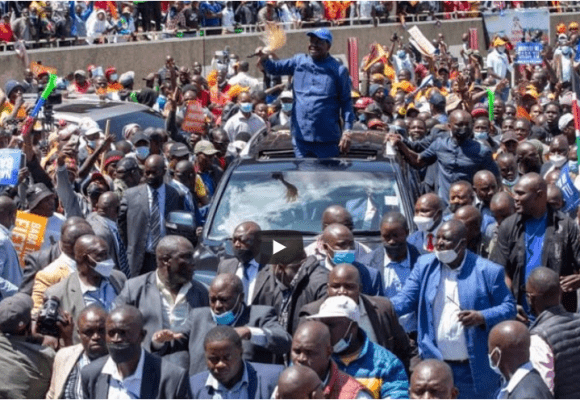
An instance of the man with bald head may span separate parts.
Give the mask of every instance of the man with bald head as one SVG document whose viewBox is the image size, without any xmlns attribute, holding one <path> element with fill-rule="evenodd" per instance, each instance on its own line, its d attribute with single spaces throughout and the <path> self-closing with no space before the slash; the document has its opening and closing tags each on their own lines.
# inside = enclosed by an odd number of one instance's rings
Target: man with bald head
<svg viewBox="0 0 580 400">
<path fill-rule="evenodd" d="M 322 217 L 322 231 L 324 231 L 328 225 L 336 223 L 346 226 L 351 232 L 354 230 L 354 223 L 351 214 L 343 207 L 339 205 L 331 205 L 324 210 Z M 326 253 L 323 247 L 322 235 L 319 235 L 316 240 L 305 248 L 305 251 L 308 256 L 313 255 L 317 257 L 322 262 L 326 257 Z M 366 254 L 370 252 L 370 248 L 364 244 L 355 240 L 355 248 L 357 256 Z"/>
<path fill-rule="evenodd" d="M 179 360 L 174 356 L 172 360 L 188 370 L 190 376 L 205 370 L 205 356 L 203 344 L 206 334 L 216 326 L 225 325 L 233 327 L 242 340 L 243 358 L 248 361 L 272 364 L 277 356 L 280 360 L 290 349 L 291 337 L 278 322 L 276 313 L 273 307 L 260 305 L 247 305 L 244 301 L 244 287 L 239 277 L 233 274 L 219 274 L 213 280 L 209 290 L 209 307 L 202 307 L 191 310 L 184 325 L 174 329 L 166 329 L 156 332 L 153 336 L 152 349 L 159 351 L 160 356 L 184 351 L 189 353 L 189 357 L 185 360 Z"/>
<path fill-rule="evenodd" d="M 283 371 L 279 376 L 277 390 L 275 393 L 275 399 L 324 399 L 323 384 L 319 376 L 311 368 L 300 365 L 293 365 Z"/>
<path fill-rule="evenodd" d="M 527 328 L 523 323 L 516 321 L 504 321 L 493 328 L 490 332 L 488 342 L 490 366 L 503 378 L 503 386 L 497 398 L 504 399 L 553 399 L 552 394 L 530 361 L 530 334 Z"/>
<path fill-rule="evenodd" d="M 539 266 L 544 266 L 559 273 L 563 293 L 562 303 L 567 310 L 573 312 L 577 311 L 577 297 L 576 290 L 580 288 L 580 234 L 577 226 L 572 219 L 559 211 L 553 210 L 547 203 L 547 183 L 536 173 L 530 173 L 523 176 L 514 188 L 516 213 L 502 222 L 499 228 L 497 245 L 489 259 L 505 267 L 506 282 L 511 289 L 519 305 L 519 318 L 525 323 L 528 318 L 533 319 L 523 288 L 532 271 Z"/>
<path fill-rule="evenodd" d="M 194 214 L 197 226 L 202 226 L 205 222 L 205 217 L 199 212 L 198 204 L 203 205 L 208 204 L 209 200 L 206 192 L 202 185 L 198 185 L 201 179 L 196 174 L 193 163 L 188 160 L 180 160 L 175 166 L 175 170 L 170 184 L 184 196 L 184 202 L 185 210 Z M 175 143 L 171 146 L 184 147 L 184 148 L 180 150 L 185 152 L 187 148 L 182 144 L 177 144 Z M 201 186 L 203 190 L 197 190 L 195 189 Z M 184 157 L 189 157 L 189 153 L 186 153 Z"/>
<path fill-rule="evenodd" d="M 421 254 L 425 254 L 433 252 L 435 248 L 435 237 L 439 228 L 443 222 L 445 205 L 440 197 L 433 193 L 428 193 L 423 195 L 416 201 L 413 220 L 418 230 L 410 235 L 407 240 L 409 244 L 413 245 Z"/>
<path fill-rule="evenodd" d="M 409 397 L 412 399 L 456 399 L 458 395 L 458 391 L 454 384 L 453 377 L 453 373 L 450 367 L 446 363 L 436 359 L 428 359 L 420 363 L 415 367 L 410 379 Z"/>
<path fill-rule="evenodd" d="M 118 269 L 125 274 L 127 279 L 131 277 L 131 273 L 127 257 L 125 245 L 121 238 L 117 223 L 117 219 L 119 210 L 120 202 L 118 195 L 114 192 L 105 192 L 98 199 L 96 210 L 87 216 L 87 221 L 93 229 L 96 235 L 105 240 L 108 246 L 110 255 Z"/>
<path fill-rule="evenodd" d="M 307 317 L 318 313 L 321 305 L 327 297 L 338 296 L 348 296 L 359 305 L 360 313 L 359 327 L 364 330 L 370 340 L 382 346 L 397 356 L 404 365 L 407 371 L 409 370 L 410 359 L 414 350 L 409 343 L 409 339 L 399 323 L 397 316 L 388 297 L 378 296 L 369 296 L 361 293 L 360 275 L 358 269 L 350 264 L 339 264 L 329 273 L 328 282 L 328 296 L 303 306 L 298 314 L 302 322 Z"/>
<path fill-rule="evenodd" d="M 204 285 L 193 279 L 195 267 L 193 258 L 194 250 L 192 245 L 185 237 L 169 235 L 159 241 L 157 248 L 157 270 L 128 280 L 124 288 L 115 301 L 118 306 L 126 304 L 137 307 L 143 315 L 146 332 L 143 344 L 146 348 L 149 348 L 153 334 L 161 329 L 176 329 L 186 323 L 190 309 L 208 306 L 208 293 Z"/>
<path fill-rule="evenodd" d="M 353 264 L 359 271 L 361 282 L 361 291 L 365 294 L 374 296 L 379 295 L 383 295 L 384 289 L 380 273 L 376 268 L 369 268 L 359 262 L 355 261 L 356 253 L 353 234 L 346 226 L 338 224 L 331 224 L 324 229 L 322 236 L 323 247 L 326 253 L 326 257 L 323 266 L 330 271 L 337 265 L 343 263 Z"/>
<path fill-rule="evenodd" d="M 300 365 L 311 368 L 318 376 L 322 380 L 324 387 L 323 391 L 325 398 L 338 399 L 370 399 L 372 397 L 365 387 L 354 378 L 339 370 L 336 364 L 331 358 L 333 351 L 330 332 L 328 326 L 321 322 L 309 320 L 299 325 L 292 339 L 292 346 L 290 356 L 293 365 Z"/>
<path fill-rule="evenodd" d="M 93 361 L 101 357 L 106 355 L 108 351 L 105 342 L 105 323 L 108 313 L 98 305 L 94 304 L 83 309 L 78 317 L 76 326 L 78 334 L 80 338 L 80 343 L 72 346 L 62 348 L 56 353 L 50 387 L 46 397 L 49 399 L 75 399 L 82 398 L 82 391 L 80 373 L 81 369 Z"/>
<path fill-rule="evenodd" d="M 262 291 L 267 290 L 266 281 L 263 277 L 258 278 L 260 272 L 264 269 L 265 265 L 259 263 L 257 259 L 260 252 L 261 241 L 260 237 L 261 229 L 259 225 L 252 221 L 247 221 L 238 225 L 234 230 L 232 237 L 232 242 L 234 254 L 234 258 L 226 258 L 221 260 L 218 266 L 218 274 L 228 273 L 237 275 L 241 279 L 244 286 L 244 300 L 247 305 L 251 305 Z"/>
<path fill-rule="evenodd" d="M 54 296 L 58 298 L 62 309 L 70 314 L 76 321 L 82 310 L 87 306 L 96 304 L 109 312 L 113 307 L 114 301 L 123 288 L 126 280 L 124 274 L 114 269 L 114 263 L 109 254 L 106 242 L 100 237 L 93 235 L 84 235 L 77 240 L 74 247 L 74 256 L 77 268 L 71 275 L 45 291 L 45 297 L 50 298 Z M 77 331 L 72 339 L 75 344 L 79 343 L 80 338 Z"/>
<path fill-rule="evenodd" d="M 437 233 L 435 253 L 420 257 L 401 291 L 391 300 L 399 316 L 414 311 L 418 314 L 418 342 L 419 352 L 422 359 L 435 358 L 447 362 L 453 370 L 455 384 L 459 390 L 459 398 L 491 398 L 499 387 L 499 377 L 491 370 L 487 361 L 487 342 L 489 330 L 499 322 L 516 317 L 516 306 L 514 298 L 505 284 L 503 267 L 478 256 L 467 249 L 467 229 L 461 221 L 453 219 L 444 223 Z"/>
<path fill-rule="evenodd" d="M 146 335 L 143 316 L 139 310 L 132 306 L 125 305 L 117 308 L 110 313 L 106 320 L 106 343 L 109 355 L 98 359 L 83 368 L 81 372 L 81 379 L 84 399 L 110 398 L 167 399 L 192 398 L 188 376 L 185 370 L 147 352 L 141 345 Z"/>
<path fill-rule="evenodd" d="M 482 217 L 478 209 L 472 205 L 461 206 L 454 214 L 452 218 L 463 222 L 467 229 L 467 234 L 466 238 L 467 242 L 467 249 L 480 256 L 487 258 L 487 250 L 488 244 L 481 233 Z"/>
<path fill-rule="evenodd" d="M 146 183 L 126 190 L 121 201 L 118 219 L 119 229 L 122 239 L 127 249 L 127 257 L 132 278 L 150 272 L 156 270 L 156 259 L 155 252 L 158 242 L 166 235 L 165 222 L 167 215 L 171 212 L 185 209 L 183 196 L 170 185 L 164 184 L 164 178 L 166 171 L 165 161 L 161 155 L 150 155 L 145 162 L 145 173 Z"/>
<path fill-rule="evenodd" d="M 498 192 L 498 185 L 496 177 L 489 171 L 483 170 L 476 173 L 473 180 L 473 188 L 477 197 L 476 205 L 482 216 L 481 233 L 484 234 L 490 225 L 492 225 L 495 221 L 490 208 L 490 204 L 493 196 Z"/>
<path fill-rule="evenodd" d="M 525 141 L 518 144 L 516 151 L 516 159 L 518 166 L 518 171 L 521 176 L 530 173 L 534 172 L 539 174 L 541 170 L 542 163 L 540 157 L 539 151 L 537 147 L 529 141 Z"/>
<path fill-rule="evenodd" d="M 404 144 L 399 135 L 391 134 L 386 137 L 395 145 L 410 164 L 416 168 L 422 168 L 437 162 L 439 168 L 438 185 L 439 189 L 438 194 L 447 203 L 451 183 L 461 180 L 471 182 L 476 172 L 482 169 L 488 170 L 499 177 L 499 171 L 492 157 L 492 150 L 473 139 L 473 123 L 471 115 L 467 112 L 462 110 L 456 110 L 451 113 L 449 120 L 451 135 L 442 136 L 433 141 L 426 150 L 420 153 L 413 152 Z"/>
<path fill-rule="evenodd" d="M 533 366 L 540 374 L 555 398 L 574 398 L 580 392 L 580 376 L 577 366 L 580 361 L 580 337 L 578 333 L 580 329 L 580 317 L 577 313 L 566 311 L 561 304 L 561 298 L 560 277 L 556 272 L 544 267 L 538 267 L 531 274 L 526 283 L 526 295 L 529 300 L 531 311 L 537 318 L 530 326 L 531 339 L 530 358 Z"/>
<path fill-rule="evenodd" d="M 12 235 L 11 231 L 15 224 L 17 207 L 15 202 L 9 197 L 5 196 L 0 196 L 0 299 L 11 296 L 17 292 L 22 280 L 22 271 L 16 251 L 12 242 Z"/>
<path fill-rule="evenodd" d="M 487 249 L 488 255 L 492 254 L 494 248 L 497 244 L 499 227 L 504 220 L 515 213 L 515 203 L 513 198 L 507 191 L 500 191 L 493 196 L 490 205 L 490 209 L 496 222 L 489 226 L 485 234 L 485 238 L 489 242 L 488 251 Z"/>
</svg>

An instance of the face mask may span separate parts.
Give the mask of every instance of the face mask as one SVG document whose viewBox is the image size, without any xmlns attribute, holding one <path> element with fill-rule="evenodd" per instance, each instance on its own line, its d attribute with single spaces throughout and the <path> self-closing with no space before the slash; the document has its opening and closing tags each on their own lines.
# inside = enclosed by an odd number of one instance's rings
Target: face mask
<svg viewBox="0 0 580 400">
<path fill-rule="evenodd" d="M 399 50 L 397 53 L 398 58 L 400 59 L 404 59 L 406 55 L 406 54 L 404 50 Z"/>
<path fill-rule="evenodd" d="M 117 81 L 118 77 L 118 75 L 117 74 L 113 74 L 110 76 L 110 80 L 114 82 Z"/>
<path fill-rule="evenodd" d="M 435 250 L 435 254 L 437 259 L 442 263 L 447 264 L 449 264 L 453 262 L 457 259 L 458 255 L 456 251 L 456 249 L 451 249 L 447 250 L 443 250 L 441 251 Z"/>
<path fill-rule="evenodd" d="M 87 146 L 91 148 L 92 149 L 94 149 L 96 146 L 96 140 L 88 140 L 87 142 Z"/>
<path fill-rule="evenodd" d="M 390 259 L 391 258 L 397 258 L 402 254 L 403 254 L 406 248 L 406 242 L 396 244 L 392 245 L 384 244 L 385 250 L 386 252 Z"/>
<path fill-rule="evenodd" d="M 567 159 L 568 158 L 562 155 L 552 155 L 550 156 L 550 160 L 554 165 L 555 167 L 559 168 L 563 166 L 566 163 Z"/>
<path fill-rule="evenodd" d="M 505 51 L 505 46 L 498 46 L 497 49 L 500 53 L 504 53 Z"/>
<path fill-rule="evenodd" d="M 291 112 L 293 107 L 293 104 L 291 103 L 282 103 L 282 110 L 287 113 Z"/>
<path fill-rule="evenodd" d="M 352 333 L 347 341 L 344 337 L 339 340 L 333 347 L 333 352 L 339 354 L 345 351 L 350 346 L 352 338 Z M 350 328 L 352 324 L 352 322 L 348 326 L 347 333 Z"/>
<path fill-rule="evenodd" d="M 518 183 L 519 179 L 519 177 L 517 177 L 512 181 L 510 181 L 504 178 L 502 178 L 502 184 L 506 187 L 510 188 L 510 189 Z"/>
<path fill-rule="evenodd" d="M 360 114 L 359 117 L 359 121 L 364 123 L 365 121 L 366 123 L 366 116 L 363 112 L 363 114 Z"/>
<path fill-rule="evenodd" d="M 95 262 L 96 264 L 94 268 L 95 272 L 96 272 L 100 275 L 105 278 L 109 278 L 113 269 L 114 269 L 115 264 L 113 260 L 112 259 L 108 259 L 100 262 L 94 261 L 91 257 L 91 260 Z"/>
<path fill-rule="evenodd" d="M 239 301 L 239 297 L 238 300 L 231 310 L 225 312 L 221 314 L 215 314 L 213 310 L 210 307 L 210 310 L 212 317 L 214 321 L 218 325 L 228 325 L 228 326 L 234 323 L 236 319 L 236 313 L 235 315 L 233 311 L 237 306 Z"/>
<path fill-rule="evenodd" d="M 487 140 L 488 136 L 488 132 L 486 131 L 482 131 L 484 132 L 474 132 L 474 139 L 482 141 Z"/>
<path fill-rule="evenodd" d="M 433 227 L 435 222 L 433 218 L 421 216 L 414 216 L 413 220 L 419 231 L 426 232 L 430 231 Z"/>
<path fill-rule="evenodd" d="M 579 167 L 577 162 L 573 160 L 569 160 L 568 163 L 569 171 L 573 173 L 578 174 L 579 172 Z"/>
<path fill-rule="evenodd" d="M 235 258 L 239 260 L 241 263 L 245 264 L 251 261 L 254 257 L 253 253 L 251 249 L 235 249 L 233 250 Z"/>
<path fill-rule="evenodd" d="M 461 207 L 461 205 L 457 203 L 450 203 L 448 207 L 451 212 L 454 213 Z"/>
<path fill-rule="evenodd" d="M 109 354 L 113 360 L 117 364 L 122 363 L 130 360 L 135 357 L 137 353 L 141 352 L 141 347 L 139 344 L 121 343 L 108 343 L 107 346 Z"/>
<path fill-rule="evenodd" d="M 333 259 L 333 263 L 336 265 L 345 263 L 348 264 L 353 264 L 351 263 L 355 261 L 355 250 L 333 250 L 334 254 Z"/>
<path fill-rule="evenodd" d="M 455 130 L 454 133 L 453 137 L 454 136 L 458 138 L 466 138 L 469 134 L 470 132 L 469 127 L 463 126 Z"/>
<path fill-rule="evenodd" d="M 562 54 L 566 56 L 569 56 L 571 53 L 571 48 L 568 46 L 565 46 L 561 47 Z"/>
<path fill-rule="evenodd" d="M 503 377 L 503 375 L 499 367 L 499 364 L 501 360 L 501 351 L 500 349 L 496 347 L 492 352 L 488 354 L 489 364 L 490 368 L 497 374 Z M 499 354 L 499 356 L 497 364 L 493 362 L 492 355 L 496 350 Z"/>
<path fill-rule="evenodd" d="M 252 110 L 253 104 L 249 102 L 245 102 L 247 103 L 241 103 L 240 106 L 240 110 L 244 113 L 248 113 L 252 112 Z"/>
<path fill-rule="evenodd" d="M 145 160 L 149 155 L 150 150 L 149 147 L 144 146 L 140 146 L 135 149 L 136 155 L 140 160 Z"/>
</svg>

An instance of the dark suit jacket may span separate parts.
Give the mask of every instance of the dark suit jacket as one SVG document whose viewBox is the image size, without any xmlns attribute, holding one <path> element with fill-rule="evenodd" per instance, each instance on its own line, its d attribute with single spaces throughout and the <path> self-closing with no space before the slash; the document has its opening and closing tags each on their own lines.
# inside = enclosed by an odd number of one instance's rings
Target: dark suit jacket
<svg viewBox="0 0 580 400">
<path fill-rule="evenodd" d="M 267 339 L 266 347 L 257 346 L 247 340 L 243 340 L 243 358 L 248 361 L 264 363 L 272 363 L 275 355 L 284 355 L 290 351 L 292 338 L 277 321 L 277 316 L 274 309 L 268 306 L 251 305 L 245 307 L 239 318 L 233 326 L 238 327 L 246 326 L 264 329 Z M 198 373 L 207 369 L 203 344 L 206 334 L 213 328 L 217 326 L 212 317 L 209 306 L 191 310 L 186 323 L 176 331 L 184 334 L 184 339 L 176 340 L 162 348 L 159 354 L 163 355 L 178 351 L 189 350 L 189 359 L 185 365 L 179 365 L 189 370 L 190 375 Z"/>
<path fill-rule="evenodd" d="M 249 383 L 248 390 L 248 399 L 270 399 L 277 385 L 278 378 L 284 368 L 281 366 L 267 365 L 258 363 L 246 362 L 245 364 L 248 370 L 248 379 Z M 209 375 L 209 371 L 205 371 L 197 374 L 190 377 L 190 384 L 194 399 L 209 399 L 213 397 L 213 388 L 206 387 L 206 382 Z"/>
<path fill-rule="evenodd" d="M 187 374 L 185 370 L 145 351 L 145 357 L 141 387 L 140 399 L 187 399 L 191 398 L 191 391 Z M 108 395 L 110 375 L 104 374 L 100 374 L 109 356 L 105 356 L 92 362 L 82 369 L 81 372 L 83 395 L 84 399 L 106 399 Z"/>
<path fill-rule="evenodd" d="M 78 272 L 74 272 L 65 279 L 50 287 L 46 290 L 45 295 L 48 297 L 55 296 L 59 298 L 61 302 L 61 309 L 70 313 L 73 321 L 77 321 L 81 312 L 86 306 L 84 302 L 79 279 Z M 115 290 L 117 294 L 121 293 L 126 281 L 125 275 L 119 271 L 113 270 L 109 279 L 109 281 Z M 73 343 L 79 345 L 80 341 L 77 330 L 75 328 L 73 335 Z"/>
<path fill-rule="evenodd" d="M 38 272 L 58 258 L 60 256 L 61 252 L 58 242 L 45 249 L 28 254 L 24 258 L 24 262 L 25 264 L 23 272 L 23 279 L 19 289 L 19 291 L 32 296 L 32 293 L 35 277 Z"/>
<path fill-rule="evenodd" d="M 229 273 L 230 274 L 235 274 L 238 267 L 240 263 L 236 258 L 228 258 L 220 260 L 218 267 L 217 274 Z M 265 275 L 258 273 L 254 287 L 253 292 L 252 301 L 251 303 L 253 304 L 260 293 L 268 290 L 267 284 L 268 282 Z M 261 271 L 267 266 L 260 265 L 259 271 Z"/>
<path fill-rule="evenodd" d="M 402 361 L 407 371 L 409 371 L 409 365 L 413 351 L 407 335 L 399 323 L 397 315 L 389 299 L 381 296 L 368 296 L 361 293 L 360 297 L 365 307 L 369 319 L 373 328 L 378 344 L 390 351 Z M 327 297 L 323 298 L 303 306 L 299 313 L 301 321 L 307 317 L 318 313 L 321 305 L 325 301 Z"/>
<path fill-rule="evenodd" d="M 554 398 L 541 376 L 534 368 L 522 379 L 508 395 L 508 399 L 552 399 Z"/>
<path fill-rule="evenodd" d="M 150 227 L 149 218 L 149 210 L 148 191 L 146 183 L 126 190 L 121 202 L 118 220 L 119 231 L 127 249 L 127 257 L 131 272 L 132 277 L 140 276 L 147 245 L 147 238 Z M 166 195 L 165 196 L 165 208 L 164 212 L 165 218 L 172 211 L 184 210 L 184 200 L 182 195 L 175 189 L 169 185 L 165 184 Z"/>
<path fill-rule="evenodd" d="M 95 212 L 93 212 L 87 216 L 86 220 L 91 226 L 95 234 L 105 240 L 108 246 L 109 251 L 109 255 L 115 263 L 115 265 L 118 269 L 120 264 L 119 259 L 119 255 L 117 252 L 116 240 L 113 232 L 109 228 L 105 219 L 105 217 L 99 215 Z"/>
<path fill-rule="evenodd" d="M 154 333 L 160 330 L 170 328 L 167 326 L 163 326 L 163 309 L 161 295 L 156 283 L 156 271 L 129 279 L 115 301 L 116 305 L 128 304 L 136 307 L 142 312 L 144 319 L 144 328 L 147 332 L 143 344 L 143 348 L 150 349 L 151 339 Z M 190 289 L 186 295 L 190 310 L 197 307 L 202 307 L 209 306 L 209 297 L 208 292 L 204 285 L 199 282 L 194 280 Z"/>
</svg>

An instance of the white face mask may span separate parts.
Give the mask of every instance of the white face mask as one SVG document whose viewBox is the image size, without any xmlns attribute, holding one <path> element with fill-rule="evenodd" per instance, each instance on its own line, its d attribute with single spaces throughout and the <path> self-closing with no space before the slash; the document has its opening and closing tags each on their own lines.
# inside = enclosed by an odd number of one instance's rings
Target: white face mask
<svg viewBox="0 0 580 400">
<path fill-rule="evenodd" d="M 488 354 L 490 368 L 497 374 L 503 377 L 503 375 L 499 367 L 499 364 L 501 360 L 501 350 L 497 347 L 492 350 L 492 352 Z M 499 357 L 497 363 L 497 364 L 493 362 L 492 358 L 492 354 L 496 351 L 499 353 Z"/>
<path fill-rule="evenodd" d="M 115 265 L 114 261 L 110 258 L 100 262 L 96 261 L 90 256 L 88 257 L 96 264 L 94 268 L 95 272 L 96 272 L 100 275 L 105 278 L 109 278 L 113 269 Z"/>
<path fill-rule="evenodd" d="M 447 264 L 453 263 L 457 259 L 458 255 L 457 250 L 456 252 L 457 245 L 455 249 L 443 250 L 441 251 L 435 250 L 435 254 L 437 259 L 442 263 Z"/>
<path fill-rule="evenodd" d="M 482 131 L 484 132 L 474 132 L 474 139 L 476 140 L 483 141 L 488 139 L 488 132 L 486 131 Z"/>
<path fill-rule="evenodd" d="M 560 155 L 555 154 L 550 156 L 550 160 L 554 165 L 555 167 L 559 168 L 563 166 L 566 162 L 567 161 L 567 157 Z"/>
<path fill-rule="evenodd" d="M 112 74 L 110 75 L 110 79 L 112 82 L 116 82 L 118 79 L 118 75 L 116 74 Z"/>
<path fill-rule="evenodd" d="M 504 53 L 505 51 L 505 46 L 498 46 L 497 49 L 500 53 Z"/>
<path fill-rule="evenodd" d="M 413 220 L 417 227 L 419 231 L 426 232 L 430 231 L 433 227 L 435 222 L 434 218 L 430 217 L 418 216 L 414 216 Z"/>
<path fill-rule="evenodd" d="M 350 346 L 352 339 L 352 332 L 347 341 L 344 337 L 339 340 L 333 347 L 333 352 L 337 354 L 339 354 L 345 351 Z M 350 329 L 352 324 L 352 320 L 347 329 L 347 333 Z"/>
</svg>

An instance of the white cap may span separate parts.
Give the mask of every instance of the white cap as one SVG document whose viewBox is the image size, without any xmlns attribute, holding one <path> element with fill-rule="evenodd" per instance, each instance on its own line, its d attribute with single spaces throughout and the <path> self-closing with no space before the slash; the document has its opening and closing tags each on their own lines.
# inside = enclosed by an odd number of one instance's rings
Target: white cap
<svg viewBox="0 0 580 400">
<path fill-rule="evenodd" d="M 573 115 L 570 113 L 566 113 L 560 117 L 558 124 L 559 129 L 562 130 L 574 119 Z"/>
<path fill-rule="evenodd" d="M 286 98 L 293 99 L 293 95 L 292 91 L 288 90 L 286 90 L 282 92 L 280 96 L 281 99 Z"/>
<path fill-rule="evenodd" d="M 103 131 L 97 126 L 91 126 L 93 127 L 89 127 L 84 133 L 84 136 L 89 136 L 95 134 L 99 134 Z"/>
<path fill-rule="evenodd" d="M 328 297 L 321 305 L 318 313 L 307 318 L 310 319 L 331 318 L 344 317 L 356 322 L 359 323 L 360 319 L 360 311 L 358 305 L 350 297 L 344 296 L 335 296 L 331 297 Z"/>
</svg>

